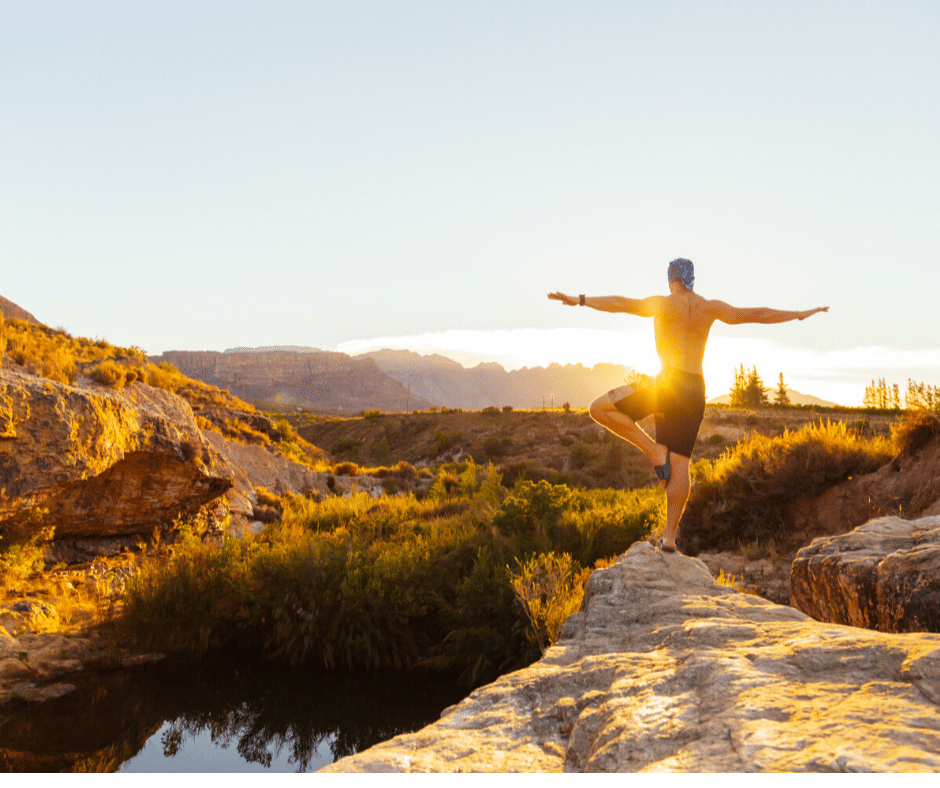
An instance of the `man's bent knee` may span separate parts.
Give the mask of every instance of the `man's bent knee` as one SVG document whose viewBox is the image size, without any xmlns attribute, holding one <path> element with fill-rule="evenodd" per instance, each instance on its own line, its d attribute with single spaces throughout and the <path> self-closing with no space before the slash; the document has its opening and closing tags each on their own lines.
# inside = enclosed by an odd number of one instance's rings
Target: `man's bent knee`
<svg viewBox="0 0 940 788">
<path fill-rule="evenodd" d="M 616 395 L 618 402 L 635 392 L 631 386 L 624 386 L 609 392 L 605 393 L 594 400 L 590 406 L 589 411 L 592 418 L 597 422 L 603 424 L 610 421 L 610 417 L 614 415 L 625 415 L 615 406 L 615 400 L 612 395 Z"/>
<path fill-rule="evenodd" d="M 609 421 L 610 415 L 614 412 L 620 412 L 617 411 L 608 394 L 603 394 L 592 402 L 590 406 L 589 411 L 591 418 L 602 425 Z"/>
</svg>

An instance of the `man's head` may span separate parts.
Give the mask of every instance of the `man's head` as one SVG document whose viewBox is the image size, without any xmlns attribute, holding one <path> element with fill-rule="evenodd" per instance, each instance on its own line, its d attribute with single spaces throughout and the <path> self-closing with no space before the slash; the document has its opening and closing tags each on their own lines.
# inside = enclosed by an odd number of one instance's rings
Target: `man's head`
<svg viewBox="0 0 940 788">
<path fill-rule="evenodd" d="M 693 290 L 694 280 L 694 268 L 693 264 L 690 260 L 683 258 L 677 258 L 669 263 L 667 274 L 669 282 L 677 281 L 687 290 Z"/>
</svg>

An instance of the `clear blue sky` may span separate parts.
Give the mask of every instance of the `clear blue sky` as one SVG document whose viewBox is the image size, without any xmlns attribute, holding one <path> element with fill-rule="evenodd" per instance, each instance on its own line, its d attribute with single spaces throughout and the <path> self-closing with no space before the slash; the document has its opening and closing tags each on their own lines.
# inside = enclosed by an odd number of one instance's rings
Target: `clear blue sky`
<svg viewBox="0 0 940 788">
<path fill-rule="evenodd" d="M 698 292 L 739 305 L 800 309 L 829 304 L 831 311 L 803 323 L 714 329 L 713 335 L 772 380 L 782 370 L 794 387 L 848 400 L 872 376 L 940 382 L 940 341 L 933 326 L 940 281 L 940 2 L 394 2 L 0 2 L 0 293 L 55 327 L 152 351 L 286 344 L 352 349 L 354 341 L 408 336 L 413 346 L 449 331 L 479 339 L 481 357 L 522 340 L 563 348 L 546 329 L 627 330 L 617 363 L 628 363 L 652 337 L 643 320 L 565 308 L 544 298 L 549 291 L 640 296 L 665 291 L 665 266 L 678 255 L 696 262 Z M 727 382 L 714 372 L 709 394 L 720 394 Z"/>
</svg>

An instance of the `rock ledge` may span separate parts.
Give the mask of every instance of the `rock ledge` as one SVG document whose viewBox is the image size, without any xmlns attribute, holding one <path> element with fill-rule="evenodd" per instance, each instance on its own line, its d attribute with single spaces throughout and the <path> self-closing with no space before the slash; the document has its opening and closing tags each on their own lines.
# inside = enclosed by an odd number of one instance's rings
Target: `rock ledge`
<svg viewBox="0 0 940 788">
<path fill-rule="evenodd" d="M 567 620 L 562 639 L 541 661 L 479 689 L 423 730 L 398 737 L 326 767 L 327 772 L 599 772 L 644 771 L 725 772 L 760 771 L 940 771 L 940 635 L 882 633 L 816 622 L 801 612 L 716 584 L 703 563 L 681 555 L 664 555 L 645 543 L 637 543 L 613 565 L 591 575 L 581 611 Z"/>
</svg>

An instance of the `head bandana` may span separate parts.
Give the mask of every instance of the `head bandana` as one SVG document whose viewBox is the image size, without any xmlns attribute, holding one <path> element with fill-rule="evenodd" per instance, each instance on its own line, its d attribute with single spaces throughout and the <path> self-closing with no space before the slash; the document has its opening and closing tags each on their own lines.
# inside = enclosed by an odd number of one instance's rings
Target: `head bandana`
<svg viewBox="0 0 940 788">
<path fill-rule="evenodd" d="M 668 270 L 668 281 L 680 281 L 685 288 L 689 290 L 693 290 L 694 280 L 694 268 L 693 264 L 690 260 L 683 258 L 677 258 L 669 263 Z"/>
</svg>

